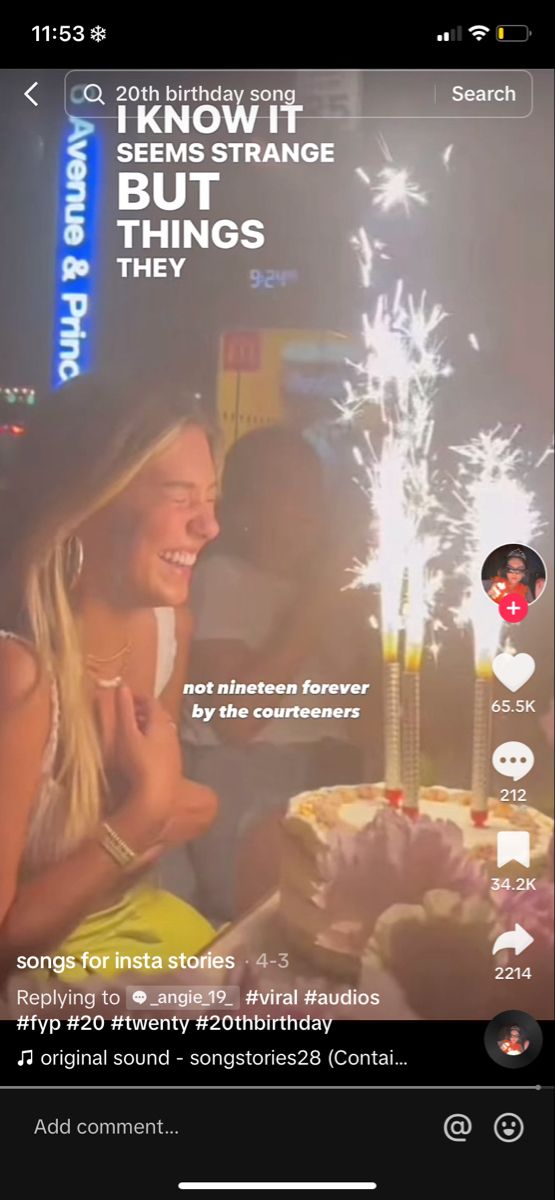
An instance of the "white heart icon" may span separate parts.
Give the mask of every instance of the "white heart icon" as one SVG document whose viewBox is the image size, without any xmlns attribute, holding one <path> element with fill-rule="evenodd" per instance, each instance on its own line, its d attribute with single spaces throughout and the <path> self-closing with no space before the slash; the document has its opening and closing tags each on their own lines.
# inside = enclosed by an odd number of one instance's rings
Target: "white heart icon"
<svg viewBox="0 0 555 1200">
<path fill-rule="evenodd" d="M 533 657 L 525 652 L 514 655 L 504 652 L 496 656 L 492 663 L 493 671 L 498 680 L 513 693 L 517 691 L 534 675 L 536 663 Z"/>
</svg>

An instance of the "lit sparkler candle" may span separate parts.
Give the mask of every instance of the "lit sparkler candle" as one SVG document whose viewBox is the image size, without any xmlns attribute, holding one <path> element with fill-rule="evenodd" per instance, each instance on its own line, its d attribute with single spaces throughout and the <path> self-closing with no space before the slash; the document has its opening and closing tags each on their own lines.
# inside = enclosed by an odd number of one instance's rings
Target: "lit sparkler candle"
<svg viewBox="0 0 555 1200">
<path fill-rule="evenodd" d="M 476 825 L 483 825 L 487 819 L 491 756 L 491 719 L 492 661 L 503 639 L 503 628 L 497 604 L 485 593 L 481 579 L 482 566 L 491 551 L 509 543 L 529 545 L 541 531 L 544 524 L 536 507 L 534 494 L 524 484 L 525 454 L 514 442 L 521 427 L 516 428 L 510 436 L 503 436 L 498 425 L 493 430 L 481 433 L 465 445 L 452 448 L 461 458 L 455 493 L 463 513 L 450 522 L 451 531 L 464 547 L 460 570 L 468 584 L 457 616 L 458 624 L 471 623 L 474 639 L 475 677 L 471 783 L 472 789 L 472 816 Z"/>
<path fill-rule="evenodd" d="M 419 807 L 420 777 L 420 669 L 413 660 L 412 666 L 409 666 L 410 658 L 406 657 L 402 686 L 402 771 L 403 809 L 410 815 L 416 815 Z"/>
<path fill-rule="evenodd" d="M 479 573 L 469 595 L 469 607 L 474 635 L 475 669 L 471 776 L 472 808 L 472 818 L 475 826 L 482 826 L 487 822 L 489 789 L 491 770 L 491 735 L 492 671 L 492 661 L 500 645 L 503 627 L 497 605 L 485 594 Z"/>
<path fill-rule="evenodd" d="M 401 771 L 401 667 L 399 659 L 399 634 L 402 574 L 402 568 L 397 575 L 393 570 L 385 572 L 382 585 L 379 589 L 380 601 L 380 623 L 382 645 L 383 667 L 384 751 L 385 793 L 390 804 L 396 808 L 402 801 Z M 378 585 L 381 557 L 379 553 L 364 564 L 356 564 L 354 571 L 355 577 L 354 586 L 365 586 Z"/>
<path fill-rule="evenodd" d="M 394 807 L 402 800 L 401 764 L 401 708 L 399 640 L 403 578 L 407 541 L 406 513 L 403 481 L 404 469 L 403 448 L 398 440 L 390 433 L 384 441 L 374 479 L 372 495 L 380 532 L 380 546 L 376 564 L 380 589 L 382 642 L 384 665 L 384 745 L 386 798 Z"/>
<path fill-rule="evenodd" d="M 400 666 L 398 659 L 393 657 L 384 659 L 384 748 L 385 770 L 385 797 L 393 807 L 399 806 L 403 797 L 401 778 L 401 711 Z"/>
<path fill-rule="evenodd" d="M 393 805 L 402 800 L 401 727 L 401 664 L 399 660 L 399 632 L 402 622 L 401 606 L 404 575 L 412 563 L 413 575 L 408 654 L 414 681 L 407 684 L 413 698 L 410 704 L 406 696 L 403 727 L 410 712 L 412 734 L 411 778 L 418 781 L 419 669 L 429 599 L 423 594 L 429 581 L 427 563 L 437 550 L 437 540 L 422 535 L 421 526 L 437 513 L 438 504 L 430 477 L 430 446 L 433 430 L 431 398 L 439 377 L 450 374 L 450 366 L 443 360 L 436 332 L 446 315 L 440 304 L 429 306 L 424 292 L 417 302 L 412 295 L 405 296 L 403 282 L 398 280 L 392 298 L 380 294 L 372 317 L 363 316 L 363 329 L 366 357 L 360 366 L 361 388 L 349 396 L 344 407 L 346 418 L 369 404 L 379 404 L 387 430 L 378 456 L 367 438 L 368 457 L 356 452 L 354 457 L 365 469 L 369 485 L 368 490 L 375 519 L 377 545 L 367 563 L 357 569 L 358 584 L 375 584 L 380 592 L 382 644 L 384 664 L 384 739 L 386 796 Z M 418 806 L 417 783 L 413 783 L 409 808 Z M 411 667 L 415 654 L 419 660 L 415 672 Z"/>
<path fill-rule="evenodd" d="M 369 459 L 354 455 L 366 471 L 376 530 L 376 544 L 367 563 L 358 566 L 356 584 L 378 586 L 380 594 L 382 646 L 384 665 L 384 739 L 386 796 L 393 805 L 401 803 L 403 774 L 410 789 L 407 806 L 417 809 L 419 781 L 419 674 L 428 604 L 424 591 L 429 580 L 427 565 L 430 554 L 430 539 L 421 536 L 423 523 L 438 511 L 429 477 L 429 454 L 433 430 L 432 399 L 441 378 L 451 375 L 451 367 L 443 358 L 439 329 L 447 315 L 440 304 L 429 304 L 425 290 L 417 297 L 405 291 L 404 280 L 398 279 L 392 291 L 379 293 L 361 317 L 365 353 L 341 410 L 342 420 L 351 421 L 368 407 L 377 406 L 387 431 L 378 455 L 368 441 Z M 427 197 L 407 169 L 396 166 L 386 141 L 380 135 L 379 144 L 386 163 L 374 177 L 359 167 L 356 175 L 371 192 L 373 206 L 385 214 L 400 207 L 408 217 L 414 209 L 427 205 Z M 386 259 L 383 244 L 370 237 L 362 227 L 351 240 L 357 254 L 363 288 L 371 288 L 377 258 Z M 407 570 L 410 574 L 413 567 L 411 612 L 406 629 L 405 677 L 403 721 L 404 759 L 401 763 L 401 665 L 399 654 L 403 581 Z"/>
<path fill-rule="evenodd" d="M 472 773 L 471 786 L 473 802 L 472 807 L 472 818 L 475 825 L 482 826 L 487 822 L 490 769 L 491 743 L 491 670 L 482 666 L 483 674 L 476 673 L 474 688 L 474 704 L 472 754 Z"/>
<path fill-rule="evenodd" d="M 420 673 L 424 635 L 425 605 L 423 590 L 423 563 L 419 544 L 416 540 L 409 549 L 408 590 L 405 619 L 405 650 L 402 689 L 402 756 L 403 808 L 410 814 L 416 814 L 419 806 L 420 772 Z"/>
<path fill-rule="evenodd" d="M 413 814 L 417 813 L 419 806 L 420 782 L 420 675 L 425 637 L 426 622 L 432 611 L 438 589 L 441 585 L 442 577 L 440 573 L 430 571 L 429 563 L 439 553 L 440 541 L 439 537 L 423 536 L 418 531 L 418 516 L 414 528 L 408 551 L 407 584 L 407 600 L 405 616 L 405 649 L 402 688 L 402 766 L 403 806 L 406 811 Z"/>
<path fill-rule="evenodd" d="M 403 808 L 410 814 L 416 814 L 419 807 L 420 773 L 420 673 L 424 635 L 425 609 L 423 582 L 424 575 L 422 555 L 417 552 L 423 548 L 416 540 L 409 550 L 408 591 L 405 624 L 405 651 L 402 690 L 402 760 Z"/>
<path fill-rule="evenodd" d="M 365 470 L 373 512 L 375 544 L 367 561 L 355 567 L 354 586 L 374 586 L 380 591 L 380 622 L 384 668 L 384 747 L 386 796 L 392 805 L 398 805 L 401 800 L 401 715 L 399 637 L 402 591 L 407 535 L 404 490 L 403 486 L 404 458 L 401 442 L 390 433 L 384 438 L 378 458 L 368 437 L 366 458 L 357 448 L 354 453 L 355 459 Z"/>
</svg>

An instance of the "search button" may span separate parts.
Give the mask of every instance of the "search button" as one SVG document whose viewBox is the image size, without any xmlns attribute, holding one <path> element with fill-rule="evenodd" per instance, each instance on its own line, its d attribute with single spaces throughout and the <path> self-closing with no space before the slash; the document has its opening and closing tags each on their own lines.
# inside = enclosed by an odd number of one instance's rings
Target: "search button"
<svg viewBox="0 0 555 1200">
<path fill-rule="evenodd" d="M 436 115 L 444 117 L 528 117 L 533 110 L 532 78 L 529 72 L 523 70 L 513 71 L 479 71 L 443 72 L 435 77 L 434 98 Z"/>
<path fill-rule="evenodd" d="M 70 103 L 76 105 L 80 105 L 85 102 L 90 103 L 99 103 L 105 106 L 105 102 L 102 96 L 102 89 L 100 85 L 94 83 L 86 84 L 79 83 L 72 86 L 70 92 Z"/>
<path fill-rule="evenodd" d="M 88 84 L 83 87 L 83 96 L 86 101 L 90 103 L 94 103 L 98 102 L 105 106 L 105 102 L 102 97 L 102 89 L 100 85 L 92 83 L 94 84 Z"/>
</svg>

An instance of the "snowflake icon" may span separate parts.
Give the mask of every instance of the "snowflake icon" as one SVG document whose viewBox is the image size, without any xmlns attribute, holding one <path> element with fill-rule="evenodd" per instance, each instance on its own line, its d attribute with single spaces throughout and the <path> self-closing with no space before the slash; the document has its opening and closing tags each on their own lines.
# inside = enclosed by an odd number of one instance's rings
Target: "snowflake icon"
<svg viewBox="0 0 555 1200">
<path fill-rule="evenodd" d="M 97 25 L 91 29 L 90 35 L 93 40 L 98 43 L 106 39 L 106 29 L 100 26 L 101 25 Z"/>
</svg>

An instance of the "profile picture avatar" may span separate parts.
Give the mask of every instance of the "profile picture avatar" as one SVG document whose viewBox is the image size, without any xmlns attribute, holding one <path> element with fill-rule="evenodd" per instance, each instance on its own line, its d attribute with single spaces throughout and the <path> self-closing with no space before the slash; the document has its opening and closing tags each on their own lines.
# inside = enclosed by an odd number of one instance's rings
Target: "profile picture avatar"
<svg viewBox="0 0 555 1200">
<path fill-rule="evenodd" d="M 546 567 L 540 555 L 530 547 L 516 544 L 497 547 L 490 553 L 483 564 L 481 576 L 484 589 L 491 600 L 498 604 L 507 596 L 511 595 L 521 597 L 529 605 L 533 604 L 540 596 L 546 584 Z"/>
<path fill-rule="evenodd" d="M 523 1034 L 519 1026 L 515 1025 L 503 1030 L 498 1045 L 502 1053 L 514 1056 L 524 1054 L 531 1043 Z"/>
<path fill-rule="evenodd" d="M 489 1023 L 485 1032 L 484 1041 L 486 1052 L 498 1066 L 510 1069 L 526 1068 L 537 1058 L 542 1049 L 543 1037 L 540 1025 L 530 1014 L 519 1010 L 505 1010 L 494 1017 Z"/>
</svg>

